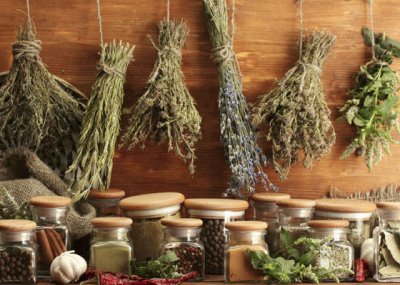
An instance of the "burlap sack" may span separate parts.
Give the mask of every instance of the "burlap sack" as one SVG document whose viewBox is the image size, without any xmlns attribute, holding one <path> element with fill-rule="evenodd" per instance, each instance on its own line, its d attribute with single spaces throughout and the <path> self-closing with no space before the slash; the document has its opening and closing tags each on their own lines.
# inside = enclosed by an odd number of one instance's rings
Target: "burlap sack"
<svg viewBox="0 0 400 285">
<path fill-rule="evenodd" d="M 0 161 L 0 186 L 4 186 L 15 199 L 17 203 L 21 203 L 29 201 L 32 197 L 46 195 L 56 195 L 68 197 L 70 196 L 67 185 L 44 163 L 32 152 L 25 148 L 16 148 L 7 150 Z M 78 239 L 90 233 L 91 229 L 90 220 L 96 216 L 95 208 L 86 202 L 82 201 L 69 207 L 66 218 L 67 222 L 67 226 L 71 234 L 73 239 Z"/>
</svg>

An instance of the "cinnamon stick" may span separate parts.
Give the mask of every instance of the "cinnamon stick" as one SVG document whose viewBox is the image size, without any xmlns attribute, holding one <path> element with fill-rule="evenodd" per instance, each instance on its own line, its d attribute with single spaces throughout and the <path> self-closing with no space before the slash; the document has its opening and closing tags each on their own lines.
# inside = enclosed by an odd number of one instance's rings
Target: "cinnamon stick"
<svg viewBox="0 0 400 285">
<path fill-rule="evenodd" d="M 62 239 L 61 235 L 56 231 L 54 230 L 49 230 L 52 231 L 57 240 L 57 241 L 61 248 L 64 253 L 66 250 L 66 245 Z"/>
<path fill-rule="evenodd" d="M 44 230 L 40 230 L 38 231 L 37 232 L 37 238 L 40 248 L 41 249 L 40 254 L 45 264 L 50 265 L 54 259 L 55 257 L 53 254 L 52 249 L 50 245 L 49 240 Z"/>
<path fill-rule="evenodd" d="M 55 251 L 57 256 L 61 255 L 63 253 L 62 246 L 61 248 L 52 230 L 46 229 L 46 234 L 52 246 L 52 247 Z"/>
</svg>

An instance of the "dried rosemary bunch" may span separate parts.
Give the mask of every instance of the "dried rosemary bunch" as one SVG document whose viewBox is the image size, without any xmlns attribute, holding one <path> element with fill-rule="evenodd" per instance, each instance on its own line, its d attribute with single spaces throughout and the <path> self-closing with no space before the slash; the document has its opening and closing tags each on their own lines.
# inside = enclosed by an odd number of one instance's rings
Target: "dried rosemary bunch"
<svg viewBox="0 0 400 285">
<path fill-rule="evenodd" d="M 62 176 L 72 161 L 76 149 L 77 137 L 79 133 L 85 105 L 76 97 L 84 98 L 82 94 L 70 85 L 52 74 L 48 71 L 39 54 L 41 49 L 41 42 L 36 39 L 36 32 L 32 20 L 28 19 L 21 27 L 17 38 L 17 42 L 12 45 L 14 60 L 10 71 L 2 74 L 0 90 L 0 148 L 3 152 L 6 148 L 24 146 L 39 154 L 41 159 L 54 169 L 59 171 Z"/>
<path fill-rule="evenodd" d="M 269 126 L 267 132 L 263 133 L 266 137 L 267 141 L 272 142 L 272 163 L 275 170 L 281 179 L 286 179 L 289 173 L 291 165 L 297 163 L 301 149 L 304 153 L 303 165 L 306 169 L 313 165 L 313 161 L 318 160 L 326 153 L 330 151 L 335 141 L 335 133 L 331 122 L 329 118 L 330 112 L 324 97 L 321 78 L 322 69 L 329 53 L 335 42 L 335 36 L 327 32 L 315 31 L 307 38 L 302 46 L 299 59 L 294 67 L 288 71 L 273 90 L 259 97 L 257 104 L 253 108 L 253 123 L 260 127 L 265 123 Z"/>
<path fill-rule="evenodd" d="M 79 140 L 77 156 L 75 160 L 68 171 L 72 173 L 76 178 L 71 187 L 75 195 L 75 200 L 79 200 L 87 195 L 90 190 L 94 187 L 101 189 L 108 188 L 110 184 L 115 144 L 120 130 L 120 119 L 124 94 L 123 85 L 127 68 L 133 57 L 133 48 L 128 44 L 118 43 L 114 40 L 112 43 L 102 45 L 98 67 L 99 71 L 97 78 L 94 84 L 83 122 Z"/>
<path fill-rule="evenodd" d="M 189 170 L 192 175 L 194 171 L 195 149 L 195 144 L 201 136 L 200 123 L 201 125 L 201 118 L 195 106 L 195 101 L 191 96 L 184 82 L 184 76 L 180 68 L 182 61 L 182 49 L 185 43 L 188 33 L 187 25 L 183 22 L 177 23 L 169 19 L 165 19 L 158 24 L 159 32 L 159 41 L 158 48 L 154 45 L 158 51 L 158 58 L 149 79 L 147 83 L 147 90 L 130 110 L 132 114 L 126 131 L 122 138 L 123 145 L 132 148 L 139 144 L 143 147 L 148 138 L 152 143 L 168 143 L 168 151 L 174 150 L 179 157 L 184 161 L 189 160 Z"/>
<path fill-rule="evenodd" d="M 249 109 L 245 98 L 242 92 L 242 85 L 241 76 L 238 63 L 233 50 L 233 33 L 234 27 L 232 14 L 232 22 L 231 26 L 232 34 L 228 35 L 228 20 L 227 5 L 225 0 L 203 0 L 205 7 L 205 12 L 208 30 L 213 48 L 213 56 L 218 68 L 220 89 L 219 94 L 220 128 L 221 128 L 220 139 L 225 152 L 225 157 L 231 170 L 232 174 L 229 187 L 224 194 L 230 196 L 243 196 L 241 190 L 245 189 L 249 193 L 253 192 L 258 181 L 261 181 L 264 187 L 268 187 L 273 190 L 277 190 L 276 186 L 270 182 L 262 167 L 262 163 L 266 164 L 266 159 L 257 143 L 253 127 L 250 122 L 250 118 Z"/>
</svg>

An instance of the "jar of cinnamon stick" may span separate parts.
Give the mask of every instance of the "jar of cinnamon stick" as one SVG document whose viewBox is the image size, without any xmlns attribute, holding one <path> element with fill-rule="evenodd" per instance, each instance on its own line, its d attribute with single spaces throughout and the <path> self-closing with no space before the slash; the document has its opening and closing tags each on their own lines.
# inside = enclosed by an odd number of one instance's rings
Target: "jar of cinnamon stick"
<svg viewBox="0 0 400 285">
<path fill-rule="evenodd" d="M 37 224 L 36 232 L 37 252 L 38 256 L 37 271 L 38 278 L 44 280 L 50 278 L 50 266 L 53 260 L 67 250 L 69 246 L 69 241 L 68 230 L 66 224 L 66 211 L 71 202 L 69 198 L 57 196 L 39 196 L 31 199 L 30 202 L 34 219 Z"/>
</svg>

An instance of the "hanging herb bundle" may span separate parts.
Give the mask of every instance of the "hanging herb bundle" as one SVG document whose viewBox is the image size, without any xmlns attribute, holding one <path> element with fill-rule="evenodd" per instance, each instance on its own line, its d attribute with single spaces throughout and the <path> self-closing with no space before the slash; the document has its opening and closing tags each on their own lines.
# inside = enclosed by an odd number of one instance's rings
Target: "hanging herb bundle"
<svg viewBox="0 0 400 285">
<path fill-rule="evenodd" d="M 268 142 L 272 142 L 272 165 L 281 179 L 286 179 L 290 171 L 290 167 L 299 160 L 300 151 L 304 151 L 303 166 L 307 168 L 311 167 L 314 161 L 320 159 L 325 153 L 330 152 L 331 148 L 335 141 L 335 134 L 332 124 L 329 119 L 330 111 L 325 100 L 323 90 L 321 78 L 322 70 L 328 55 L 336 40 L 335 36 L 330 33 L 318 31 L 312 33 L 308 38 L 304 39 L 303 47 L 303 34 L 301 26 L 300 49 L 300 57 L 295 66 L 288 71 L 273 90 L 259 97 L 257 104 L 253 108 L 253 123 L 260 127 L 264 124 L 268 124 L 268 130 L 264 134 Z"/>
<path fill-rule="evenodd" d="M 398 97 L 397 93 L 399 88 L 400 80 L 397 74 L 390 66 L 394 58 L 400 58 L 400 42 L 394 40 L 381 33 L 376 34 L 371 30 L 365 27 L 361 30 L 366 45 L 372 47 L 373 59 L 366 64 L 361 66 L 356 78 L 356 84 L 349 94 L 351 98 L 347 100 L 345 104 L 340 110 L 348 124 L 356 127 L 357 131 L 357 135 L 339 158 L 343 159 L 348 157 L 353 153 L 365 157 L 366 165 L 370 171 L 376 163 L 380 162 L 385 153 L 391 156 L 390 143 L 396 142 L 392 137 L 391 132 L 394 128 L 400 133 L 400 128 L 398 120 L 399 110 Z M 370 1 L 371 23 L 372 28 L 372 0 Z"/>
<path fill-rule="evenodd" d="M 188 28 L 184 22 L 176 23 L 168 18 L 160 22 L 159 27 L 159 43 L 157 48 L 153 42 L 153 44 L 158 51 L 158 58 L 151 75 L 147 83 L 147 89 L 145 93 L 131 109 L 132 116 L 130 119 L 128 128 L 122 138 L 123 145 L 132 148 L 139 144 L 144 147 L 146 140 L 159 144 L 164 142 L 168 143 L 168 151 L 174 150 L 177 155 L 184 161 L 189 160 L 189 173 L 194 174 L 195 144 L 201 137 L 201 129 L 200 131 L 201 118 L 195 106 L 195 103 L 186 86 L 184 80 L 184 76 L 180 68 L 182 61 L 182 49 L 185 43 L 188 32 Z"/>
<path fill-rule="evenodd" d="M 273 190 L 277 190 L 276 186 L 270 182 L 268 176 L 263 172 L 262 164 L 266 164 L 266 159 L 257 143 L 253 127 L 250 122 L 250 118 L 249 109 L 245 98 L 242 92 L 242 83 L 239 65 L 233 49 L 234 17 L 232 12 L 231 34 L 229 36 L 229 30 L 227 5 L 225 0 L 203 0 L 205 7 L 205 12 L 208 30 L 213 48 L 213 54 L 214 60 L 218 67 L 219 83 L 220 87 L 219 91 L 220 131 L 220 135 L 221 143 L 224 149 L 226 160 L 231 170 L 231 178 L 229 187 L 224 194 L 227 196 L 240 197 L 244 194 L 240 191 L 244 189 L 249 193 L 254 192 L 256 183 L 260 180 L 264 187 L 268 187 Z"/>
</svg>

